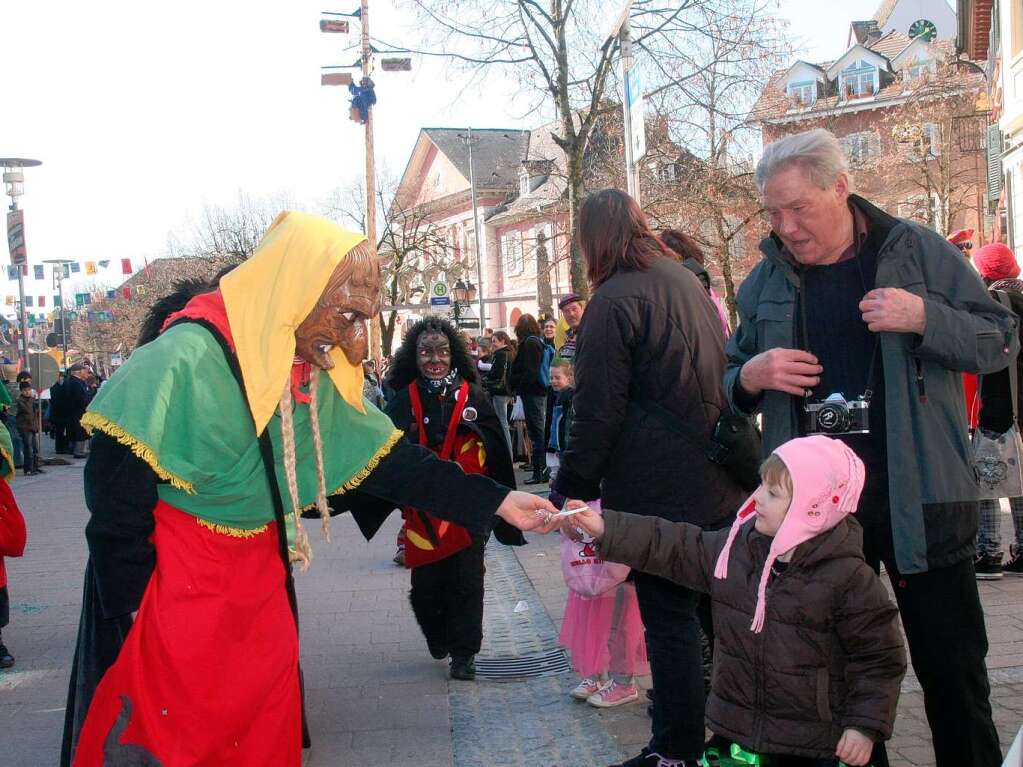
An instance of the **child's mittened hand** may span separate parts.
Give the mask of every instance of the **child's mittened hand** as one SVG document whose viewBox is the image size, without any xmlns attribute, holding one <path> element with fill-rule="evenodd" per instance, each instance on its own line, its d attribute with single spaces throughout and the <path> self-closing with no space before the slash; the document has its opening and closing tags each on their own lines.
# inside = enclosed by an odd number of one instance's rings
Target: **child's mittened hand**
<svg viewBox="0 0 1023 767">
<path fill-rule="evenodd" d="M 871 757 L 874 743 L 872 739 L 856 729 L 846 728 L 836 748 L 836 756 L 844 763 L 852 767 L 864 767 L 868 764 Z"/>
</svg>

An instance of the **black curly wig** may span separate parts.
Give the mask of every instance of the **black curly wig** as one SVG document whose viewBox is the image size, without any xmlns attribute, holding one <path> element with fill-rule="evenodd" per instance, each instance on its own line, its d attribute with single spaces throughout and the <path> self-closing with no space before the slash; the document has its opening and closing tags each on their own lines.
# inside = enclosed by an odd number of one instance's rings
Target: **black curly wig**
<svg viewBox="0 0 1023 767">
<path fill-rule="evenodd" d="M 462 335 L 452 322 L 443 317 L 427 316 L 413 325 L 409 330 L 402 344 L 394 354 L 387 378 L 387 383 L 392 389 L 399 391 L 405 388 L 419 376 L 416 348 L 419 336 L 428 331 L 444 334 L 448 339 L 451 349 L 451 366 L 462 378 L 470 383 L 478 383 L 478 376 L 475 363 L 470 355 Z"/>
</svg>

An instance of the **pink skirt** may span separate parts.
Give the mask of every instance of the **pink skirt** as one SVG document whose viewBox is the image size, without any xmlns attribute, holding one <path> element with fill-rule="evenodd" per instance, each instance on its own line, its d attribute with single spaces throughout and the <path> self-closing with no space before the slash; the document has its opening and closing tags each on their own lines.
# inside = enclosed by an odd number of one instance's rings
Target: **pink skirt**
<svg viewBox="0 0 1023 767">
<path fill-rule="evenodd" d="M 645 632 L 640 615 L 634 584 L 626 582 L 597 597 L 584 597 L 570 590 L 559 639 L 570 655 L 574 670 L 584 678 L 593 677 L 606 673 L 622 676 L 637 676 L 649 673 L 645 641 Z"/>
</svg>

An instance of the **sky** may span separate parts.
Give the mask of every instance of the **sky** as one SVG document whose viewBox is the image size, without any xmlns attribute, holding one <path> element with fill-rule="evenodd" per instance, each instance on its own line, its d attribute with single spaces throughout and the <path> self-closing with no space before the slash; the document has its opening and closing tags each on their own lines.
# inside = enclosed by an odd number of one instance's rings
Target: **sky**
<svg viewBox="0 0 1023 767">
<path fill-rule="evenodd" d="M 100 281 L 113 285 L 120 281 L 119 259 L 131 257 L 136 267 L 165 253 L 170 232 L 186 232 L 204 203 L 231 207 L 242 191 L 256 198 L 283 193 L 312 206 L 364 170 L 362 128 L 349 120 L 347 90 L 319 85 L 320 66 L 354 62 L 358 52 L 344 49 L 358 37 L 319 33 L 320 10 L 353 11 L 358 1 L 335 7 L 322 0 L 178 0 L 174 3 L 53 0 L 49 2 L 0 2 L 0 157 L 28 157 L 44 161 L 41 167 L 26 169 L 25 222 L 30 264 L 53 258 L 113 262 Z M 414 57 L 412 73 L 376 73 L 375 145 L 378 165 L 400 175 L 422 126 L 533 128 L 544 121 L 503 82 L 465 89 L 441 61 Z M 870 17 L 880 0 L 778 0 L 779 16 L 788 20 L 798 58 L 831 59 L 844 50 L 850 20 Z M 372 0 L 372 35 L 399 44 L 417 40 L 407 13 L 395 8 L 395 0 Z M 49 279 L 38 282 L 29 276 L 25 293 L 50 296 Z"/>
</svg>

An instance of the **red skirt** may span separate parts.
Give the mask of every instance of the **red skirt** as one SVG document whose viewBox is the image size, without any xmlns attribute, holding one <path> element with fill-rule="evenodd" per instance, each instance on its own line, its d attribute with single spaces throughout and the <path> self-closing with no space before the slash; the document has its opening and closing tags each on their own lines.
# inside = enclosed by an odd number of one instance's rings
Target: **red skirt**
<svg viewBox="0 0 1023 767">
<path fill-rule="evenodd" d="M 164 767 L 192 765 L 299 767 L 301 759 L 301 710 L 298 673 L 298 636 L 285 589 L 285 570 L 279 554 L 275 523 L 253 537 L 235 537 L 206 528 L 193 516 L 160 501 L 155 510 L 156 566 L 144 595 L 137 618 L 118 657 L 99 684 L 82 729 L 74 761 L 75 767 L 92 767 L 150 754 Z"/>
</svg>

